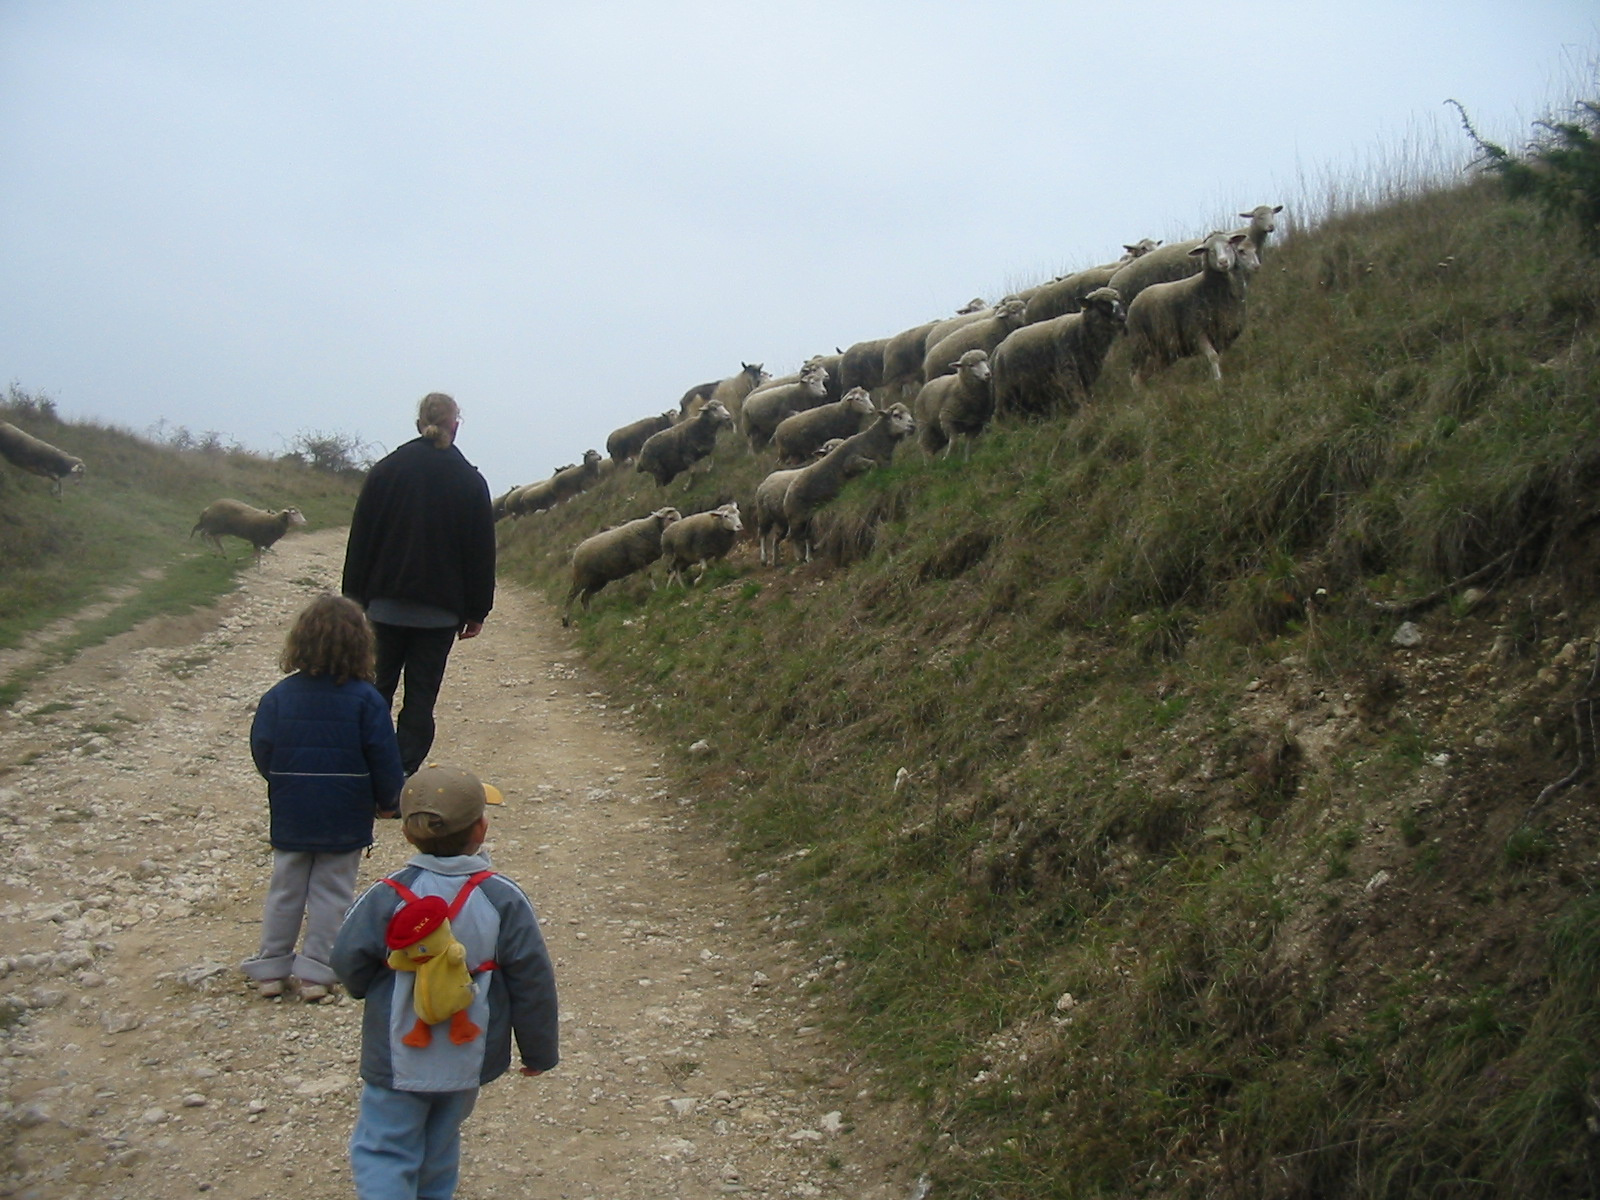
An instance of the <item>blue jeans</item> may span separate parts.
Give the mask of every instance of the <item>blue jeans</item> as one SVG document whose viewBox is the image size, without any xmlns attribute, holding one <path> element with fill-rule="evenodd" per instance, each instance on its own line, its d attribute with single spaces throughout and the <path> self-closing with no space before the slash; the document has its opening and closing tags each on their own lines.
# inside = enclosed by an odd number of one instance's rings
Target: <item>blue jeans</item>
<svg viewBox="0 0 1600 1200">
<path fill-rule="evenodd" d="M 363 1082 L 358 1116 L 349 1144 L 352 1173 L 358 1200 L 452 1200 L 457 1183 L 460 1153 L 460 1125 L 474 1108 L 479 1089 L 430 1093 L 401 1091 Z"/>
</svg>

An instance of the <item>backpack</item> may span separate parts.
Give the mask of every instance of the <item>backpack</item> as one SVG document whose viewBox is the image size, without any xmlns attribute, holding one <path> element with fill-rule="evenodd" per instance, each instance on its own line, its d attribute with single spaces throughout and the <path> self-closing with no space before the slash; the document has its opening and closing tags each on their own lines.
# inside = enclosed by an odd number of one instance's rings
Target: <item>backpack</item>
<svg viewBox="0 0 1600 1200">
<path fill-rule="evenodd" d="M 421 1049 L 431 1045 L 433 1024 L 450 1021 L 449 1041 L 458 1046 L 470 1042 L 483 1031 L 466 1013 L 478 991 L 472 975 L 495 968 L 492 959 L 471 970 L 466 965 L 466 949 L 453 935 L 449 920 L 457 916 L 475 888 L 496 873 L 485 869 L 470 876 L 449 904 L 440 896 L 420 897 L 392 878 L 382 880 L 398 892 L 402 901 L 388 923 L 385 939 L 390 951 L 386 961 L 393 970 L 415 972 L 412 1002 L 418 1018 L 412 1030 L 400 1039 L 405 1045 Z"/>
</svg>

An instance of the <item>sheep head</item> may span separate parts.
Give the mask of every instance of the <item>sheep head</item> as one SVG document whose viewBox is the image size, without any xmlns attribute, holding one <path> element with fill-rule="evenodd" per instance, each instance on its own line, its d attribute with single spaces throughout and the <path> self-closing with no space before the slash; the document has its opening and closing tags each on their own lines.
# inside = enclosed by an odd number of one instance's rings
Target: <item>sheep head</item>
<svg viewBox="0 0 1600 1200">
<path fill-rule="evenodd" d="M 1011 323 L 1020 325 L 1023 321 L 1026 302 L 1016 297 L 1011 297 L 1002 301 L 995 310 L 994 317 L 1003 323 Z"/>
<path fill-rule="evenodd" d="M 864 415 L 875 411 L 875 406 L 867 389 L 858 386 L 847 391 L 841 399 L 841 403 L 845 404 L 848 409 Z"/>
<path fill-rule="evenodd" d="M 711 511 L 718 517 L 722 525 L 728 530 L 735 533 L 741 531 L 743 527 L 738 508 L 737 502 L 730 502 Z"/>
<path fill-rule="evenodd" d="M 884 411 L 880 419 L 886 422 L 889 434 L 897 440 L 911 434 L 915 428 L 915 421 L 910 411 L 904 403 L 897 402 Z"/>
<path fill-rule="evenodd" d="M 600 461 L 602 457 L 598 451 L 593 449 L 588 449 L 583 456 L 583 461 L 585 465 L 596 463 Z"/>
<path fill-rule="evenodd" d="M 975 297 L 956 311 L 956 315 L 963 315 L 983 311 L 987 306 L 986 302 L 980 297 Z"/>
<path fill-rule="evenodd" d="M 675 508 L 665 507 L 655 511 L 650 515 L 658 522 L 660 530 L 664 530 L 677 521 L 681 519 L 680 513 Z"/>
<path fill-rule="evenodd" d="M 713 400 L 702 408 L 698 418 L 702 421 L 707 422 L 715 426 L 731 425 L 735 422 L 732 414 L 720 400 Z"/>
<path fill-rule="evenodd" d="M 1120 261 L 1128 262 L 1140 257 L 1157 248 L 1162 244 L 1160 240 L 1145 238 L 1136 243 L 1124 245 L 1125 254 Z"/>
<path fill-rule="evenodd" d="M 1261 205 L 1250 211 L 1238 215 L 1249 220 L 1251 231 L 1263 234 L 1269 234 L 1275 231 L 1276 226 L 1275 219 L 1276 215 L 1282 211 L 1284 205 L 1275 206 Z"/>
<path fill-rule="evenodd" d="M 287 524 L 290 526 L 299 526 L 307 524 L 307 520 L 298 508 L 292 506 L 283 510 L 281 515 L 287 518 Z"/>
<path fill-rule="evenodd" d="M 1093 310 L 1118 324 L 1123 324 L 1126 320 L 1126 311 L 1118 291 L 1110 287 L 1100 287 L 1083 296 L 1083 306 L 1085 312 Z"/>
<path fill-rule="evenodd" d="M 983 349 L 974 349 L 966 352 L 950 366 L 958 372 L 963 372 L 980 381 L 988 380 L 992 373 L 988 355 Z"/>
<path fill-rule="evenodd" d="M 1239 263 L 1239 246 L 1248 241 L 1248 233 L 1226 234 L 1213 232 L 1189 252 L 1189 256 L 1202 259 L 1202 270 L 1220 273 L 1230 273 Z"/>
</svg>

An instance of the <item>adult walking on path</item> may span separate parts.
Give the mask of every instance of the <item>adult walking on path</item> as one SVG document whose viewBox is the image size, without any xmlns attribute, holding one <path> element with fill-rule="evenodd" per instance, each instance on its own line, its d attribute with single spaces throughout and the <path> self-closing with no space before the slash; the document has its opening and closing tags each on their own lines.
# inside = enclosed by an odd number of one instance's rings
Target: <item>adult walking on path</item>
<svg viewBox="0 0 1600 1200">
<path fill-rule="evenodd" d="M 396 727 L 403 767 L 409 777 L 424 763 L 435 737 L 434 708 L 454 641 L 477 637 L 493 605 L 495 578 L 494 522 L 487 483 L 454 444 L 462 417 L 457 403 L 445 393 L 430 393 L 420 402 L 416 425 L 420 436 L 394 450 L 371 469 L 354 509 L 343 569 L 342 592 L 363 605 L 376 633 L 376 687 L 392 703 L 403 673 L 404 689 Z"/>
</svg>

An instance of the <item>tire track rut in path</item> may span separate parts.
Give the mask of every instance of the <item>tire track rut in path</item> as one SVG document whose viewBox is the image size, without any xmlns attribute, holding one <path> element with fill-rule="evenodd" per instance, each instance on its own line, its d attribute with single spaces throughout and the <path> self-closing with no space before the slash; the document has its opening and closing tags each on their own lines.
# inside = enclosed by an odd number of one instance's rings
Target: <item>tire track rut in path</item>
<svg viewBox="0 0 1600 1200">
<path fill-rule="evenodd" d="M 48 675 L 0 723 L 0 915 L 12 934 L 0 960 L 0 1196 L 45 1200 L 169 1197 L 193 1193 L 230 1198 L 351 1195 L 344 1153 L 357 1093 L 359 1004 L 260 1000 L 233 969 L 254 948 L 269 868 L 263 785 L 248 762 L 247 731 L 257 697 L 279 677 L 275 661 L 292 615 L 315 593 L 336 588 L 344 533 L 331 529 L 290 538 L 209 618 L 153 623 Z M 505 584 L 482 637 L 457 645 L 441 696 L 436 757 L 469 766 L 507 793 L 489 835 L 495 863 L 533 896 L 556 964 L 562 1003 L 563 1064 L 538 1080 L 508 1075 L 486 1088 L 465 1128 L 461 1199 L 731 1196 L 898 1198 L 910 1193 L 908 1123 L 817 1026 L 829 980 L 849 964 L 807 960 L 790 933 L 804 918 L 767 880 L 743 881 L 662 770 L 662 758 L 592 681 L 547 603 Z M 406 849 L 394 825 L 383 823 L 358 887 L 405 861 Z"/>
</svg>

